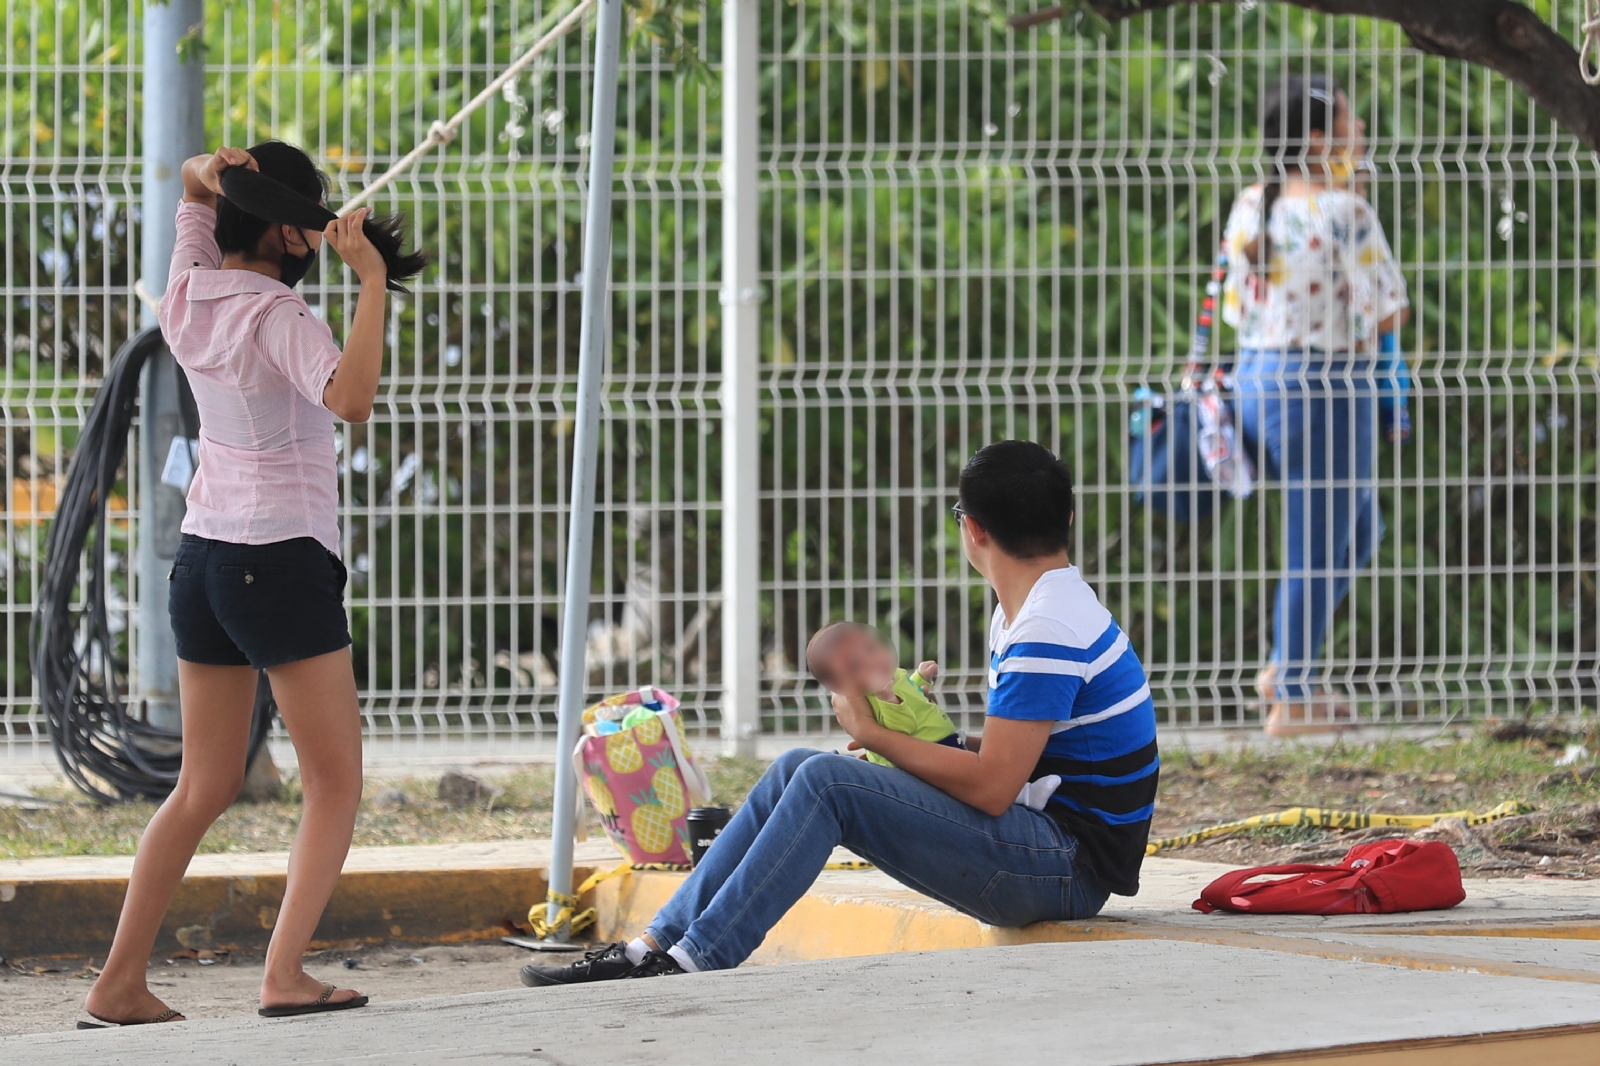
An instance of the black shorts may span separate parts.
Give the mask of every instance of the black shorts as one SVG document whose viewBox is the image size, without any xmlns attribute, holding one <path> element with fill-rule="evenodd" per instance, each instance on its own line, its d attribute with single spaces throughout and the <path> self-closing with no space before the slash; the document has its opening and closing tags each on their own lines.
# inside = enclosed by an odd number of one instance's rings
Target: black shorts
<svg viewBox="0 0 1600 1066">
<path fill-rule="evenodd" d="M 169 613 L 174 631 L 178 659 L 198 664 L 269 668 L 335 651 L 352 644 L 342 598 L 348 572 L 339 558 L 310 536 L 260 545 L 222 542 L 184 533 L 169 578 Z"/>
</svg>

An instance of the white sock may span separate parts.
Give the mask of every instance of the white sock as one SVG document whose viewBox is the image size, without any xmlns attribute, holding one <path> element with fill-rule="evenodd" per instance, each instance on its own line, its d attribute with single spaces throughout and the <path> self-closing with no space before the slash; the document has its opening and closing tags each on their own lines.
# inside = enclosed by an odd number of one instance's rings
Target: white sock
<svg viewBox="0 0 1600 1066">
<path fill-rule="evenodd" d="M 700 972 L 700 968 L 680 945 L 675 945 L 666 952 L 672 958 L 688 973 L 695 973 Z"/>
<path fill-rule="evenodd" d="M 651 950 L 642 938 L 635 938 L 625 947 L 625 954 L 628 961 L 634 965 L 638 965 L 643 959 L 646 953 Z"/>
</svg>

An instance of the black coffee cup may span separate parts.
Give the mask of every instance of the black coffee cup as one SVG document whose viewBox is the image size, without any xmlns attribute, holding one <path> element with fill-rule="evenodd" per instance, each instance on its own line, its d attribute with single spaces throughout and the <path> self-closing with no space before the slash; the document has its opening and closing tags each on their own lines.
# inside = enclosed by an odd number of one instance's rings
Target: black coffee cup
<svg viewBox="0 0 1600 1066">
<path fill-rule="evenodd" d="M 686 823 L 689 836 L 691 863 L 697 866 L 711 844 L 730 821 L 732 813 L 730 808 L 722 806 L 692 808 L 687 814 Z"/>
</svg>

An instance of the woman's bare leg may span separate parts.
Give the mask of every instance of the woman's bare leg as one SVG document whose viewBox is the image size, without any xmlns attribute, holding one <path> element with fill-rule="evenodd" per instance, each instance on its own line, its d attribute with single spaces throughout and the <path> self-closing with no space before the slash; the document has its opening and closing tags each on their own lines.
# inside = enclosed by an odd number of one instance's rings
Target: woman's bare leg
<svg viewBox="0 0 1600 1066">
<path fill-rule="evenodd" d="M 146 1021 L 163 1013 L 167 1006 L 150 992 L 146 983 L 146 970 L 161 923 L 194 852 L 207 830 L 235 799 L 244 778 L 256 683 L 255 671 L 247 667 L 205 665 L 179 661 L 179 672 L 184 756 L 176 788 L 152 818 L 141 839 L 110 955 L 86 999 L 86 1010 L 95 1017 L 112 1022 Z"/>
<path fill-rule="evenodd" d="M 268 670 L 274 697 L 297 751 L 305 808 L 292 849 L 285 894 L 269 946 L 260 997 L 264 1008 L 307 1004 L 322 996 L 323 985 L 303 971 L 302 958 L 339 877 L 349 848 L 362 789 L 361 722 L 349 648 Z M 349 990 L 338 990 L 330 999 L 340 1003 L 358 994 Z"/>
</svg>

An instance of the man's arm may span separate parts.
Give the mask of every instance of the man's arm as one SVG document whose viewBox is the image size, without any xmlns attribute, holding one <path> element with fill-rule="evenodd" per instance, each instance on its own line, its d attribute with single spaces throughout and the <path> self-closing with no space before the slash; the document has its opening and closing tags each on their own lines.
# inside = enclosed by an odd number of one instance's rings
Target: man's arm
<svg viewBox="0 0 1600 1066">
<path fill-rule="evenodd" d="M 1028 780 L 1048 740 L 1053 722 L 991 718 L 987 719 L 980 750 L 969 751 L 921 740 L 888 729 L 877 723 L 865 698 L 834 697 L 833 706 L 842 727 L 853 737 L 855 744 L 891 760 L 896 766 L 956 798 L 991 815 L 999 816 L 1015 802 L 1022 787 Z"/>
</svg>

